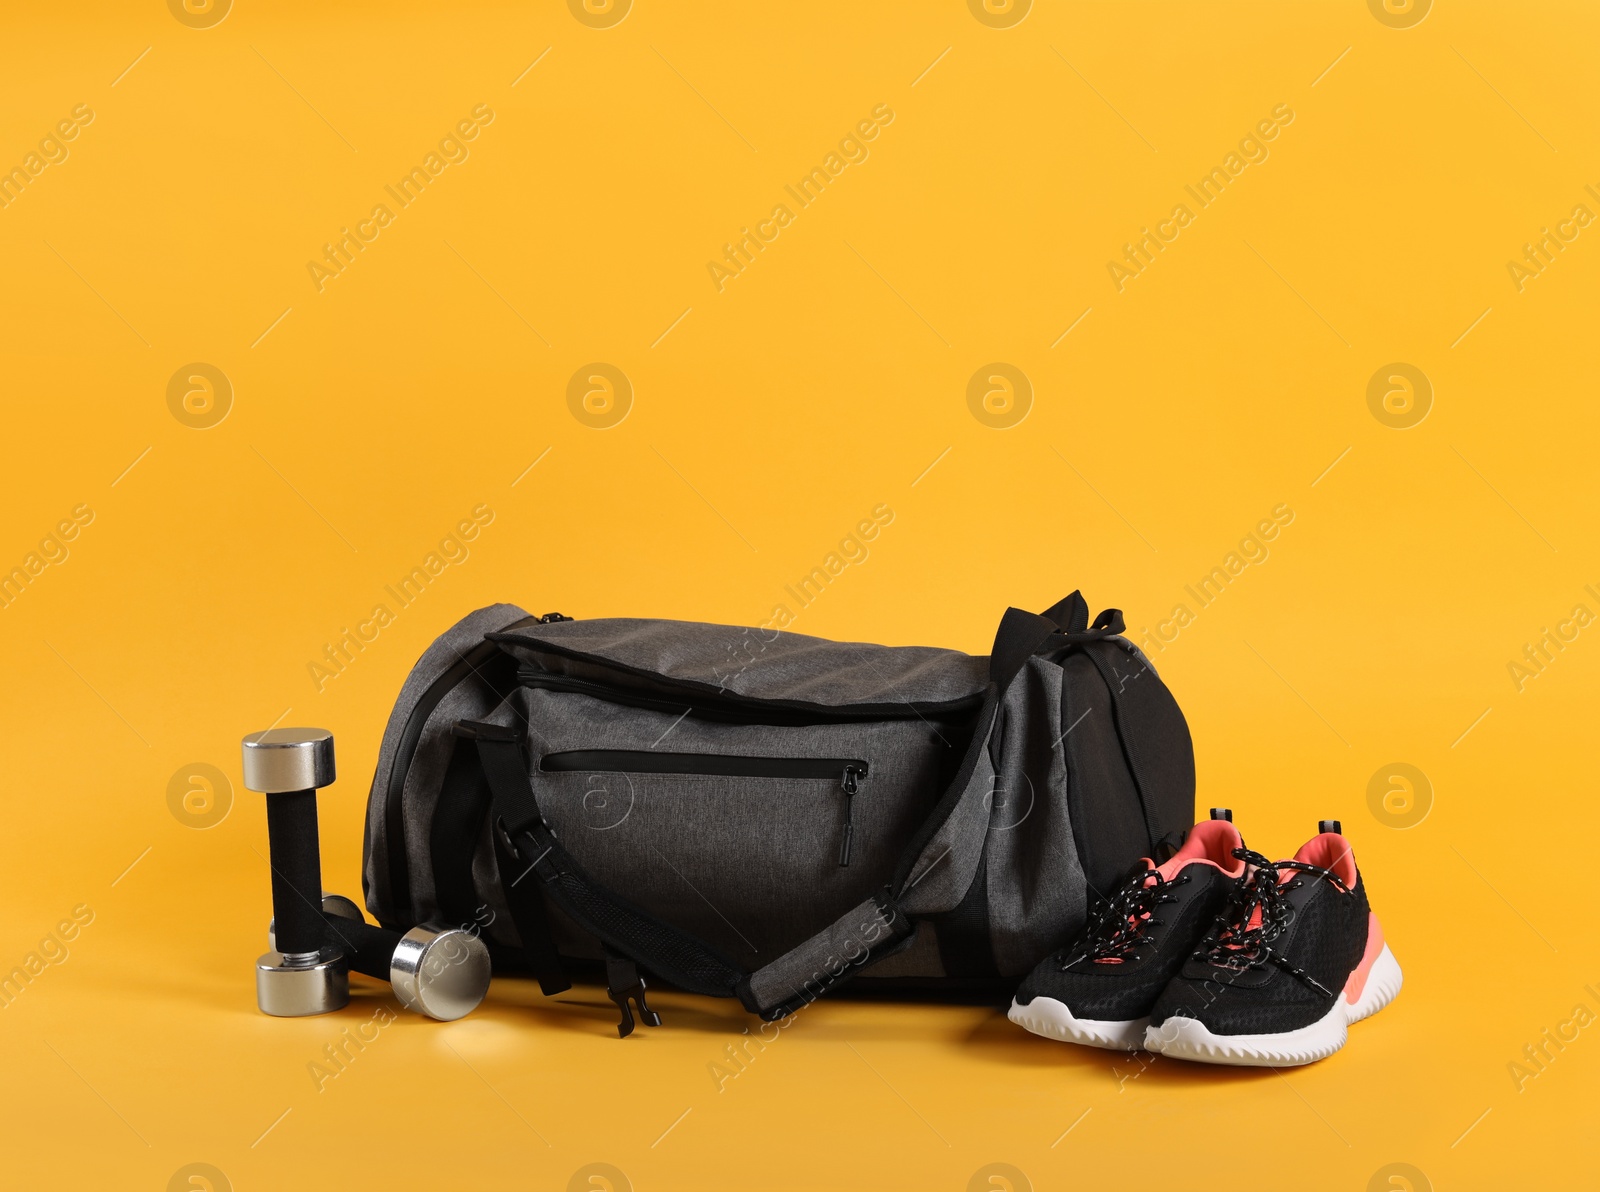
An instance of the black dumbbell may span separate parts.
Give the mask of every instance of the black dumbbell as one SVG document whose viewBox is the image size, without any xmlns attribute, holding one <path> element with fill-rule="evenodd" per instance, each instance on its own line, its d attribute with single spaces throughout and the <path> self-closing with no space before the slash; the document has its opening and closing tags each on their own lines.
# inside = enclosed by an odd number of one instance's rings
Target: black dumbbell
<svg viewBox="0 0 1600 1192">
<path fill-rule="evenodd" d="M 415 927 L 403 934 L 366 923 L 353 902 L 338 895 L 324 895 L 323 910 L 329 937 L 341 947 L 347 969 L 389 982 L 403 1007 L 445 1022 L 464 1017 L 480 1004 L 490 984 L 491 962 L 487 947 L 474 932 L 457 928 Z M 276 947 L 273 925 L 269 925 L 269 941 Z"/>
<path fill-rule="evenodd" d="M 243 777 L 245 788 L 266 794 L 275 933 L 274 948 L 258 960 L 256 974 L 258 1005 L 263 1012 L 277 1016 L 302 1016 L 338 1010 L 348 1003 L 348 972 L 341 949 L 332 941 L 323 915 L 316 792 L 335 781 L 333 737 L 326 729 L 284 728 L 249 734 L 242 741 Z"/>
</svg>

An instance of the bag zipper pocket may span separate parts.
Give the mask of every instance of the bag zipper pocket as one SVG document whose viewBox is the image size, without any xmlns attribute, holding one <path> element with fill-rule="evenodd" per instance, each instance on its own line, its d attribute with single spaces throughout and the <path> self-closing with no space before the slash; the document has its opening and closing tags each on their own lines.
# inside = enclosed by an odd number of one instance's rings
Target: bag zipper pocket
<svg viewBox="0 0 1600 1192">
<path fill-rule="evenodd" d="M 839 855 L 840 867 L 849 867 L 853 837 L 852 803 L 869 768 L 866 760 L 835 758 L 762 757 L 695 753 L 677 753 L 642 750 L 575 750 L 544 754 L 539 761 L 539 771 L 549 773 L 587 772 L 592 771 L 649 774 L 702 775 L 836 781 L 845 800 L 845 817 Z"/>
</svg>

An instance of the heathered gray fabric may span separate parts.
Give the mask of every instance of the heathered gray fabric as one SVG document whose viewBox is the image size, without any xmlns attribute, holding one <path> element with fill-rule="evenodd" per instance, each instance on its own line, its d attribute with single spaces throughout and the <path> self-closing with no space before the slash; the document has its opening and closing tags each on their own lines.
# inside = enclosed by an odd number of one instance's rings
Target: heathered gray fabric
<svg viewBox="0 0 1600 1192">
<path fill-rule="evenodd" d="M 475 678 L 469 678 L 451 691 L 431 714 L 406 777 L 402 801 L 412 905 L 418 922 L 433 922 L 439 910 L 434 879 L 431 842 L 432 826 L 447 769 L 456 743 L 451 727 L 459 720 L 472 720 L 513 725 L 516 719 L 490 687 Z"/>
<path fill-rule="evenodd" d="M 941 795 L 941 756 L 946 774 L 959 760 L 928 723 L 920 719 L 798 726 L 743 725 L 711 722 L 613 704 L 579 694 L 532 689 L 513 694 L 513 704 L 527 718 L 534 793 L 564 845 L 595 879 L 659 917 L 717 946 L 749 968 L 759 967 L 822 929 L 888 881 L 901 852 Z M 679 774 L 541 772 L 538 760 L 546 753 L 595 748 L 743 756 L 860 759 L 869 764 L 851 808 L 854 829 L 851 865 L 838 865 L 846 801 L 838 780 Z"/>
<path fill-rule="evenodd" d="M 987 844 L 987 893 L 994 958 L 1002 976 L 1021 975 L 1083 923 L 1086 906 L 1084 882 L 1068 806 L 1068 777 L 1061 726 L 1062 668 L 1053 662 L 1037 657 L 1030 659 L 1003 697 L 998 754 L 1004 765 L 991 804 Z"/>
<path fill-rule="evenodd" d="M 912 867 L 900 900 L 901 907 L 909 914 L 935 914 L 950 910 L 958 905 L 973 881 L 987 836 L 994 771 L 986 746 L 970 778 L 951 813 L 929 840 Z"/>
<path fill-rule="evenodd" d="M 517 633 L 615 663 L 755 698 L 781 699 L 831 706 L 861 703 L 944 702 L 979 695 L 987 683 L 987 659 L 934 647 L 890 647 L 867 643 L 841 643 L 794 633 L 700 623 L 618 618 L 534 625 Z M 530 648 L 515 647 L 517 655 L 562 669 L 559 660 Z"/>
<path fill-rule="evenodd" d="M 429 646 L 406 678 L 384 732 L 368 804 L 363 882 L 367 908 L 377 916 L 388 917 L 390 906 L 387 829 L 385 816 L 386 796 L 399 744 L 414 706 L 431 685 L 465 653 L 480 643 L 486 633 L 500 631 L 530 615 L 511 604 L 498 604 L 477 610 L 456 623 Z M 419 869 L 425 874 L 431 897 L 431 868 L 425 852 L 417 853 L 412 824 L 415 820 L 408 805 L 407 840 L 411 879 L 414 889 L 419 881 Z M 425 788 L 414 772 L 406 780 L 407 802 Z M 440 768 L 422 796 L 429 799 L 429 817 L 442 775 Z M 424 743 L 437 739 L 436 724 L 444 723 L 448 741 L 448 724 L 435 715 L 422 739 Z M 420 832 L 425 850 L 427 830 Z M 405 918 L 404 908 L 395 908 Z"/>
<path fill-rule="evenodd" d="M 885 913 L 874 899 L 867 899 L 849 910 L 810 939 L 753 973 L 750 979 L 750 991 L 757 1003 L 764 1008 L 775 1007 L 797 996 L 812 1000 L 830 984 L 863 964 L 871 947 L 883 948 L 895 939 L 894 928 L 897 921 L 901 937 L 910 926 L 903 916 L 896 918 L 890 913 Z"/>
</svg>

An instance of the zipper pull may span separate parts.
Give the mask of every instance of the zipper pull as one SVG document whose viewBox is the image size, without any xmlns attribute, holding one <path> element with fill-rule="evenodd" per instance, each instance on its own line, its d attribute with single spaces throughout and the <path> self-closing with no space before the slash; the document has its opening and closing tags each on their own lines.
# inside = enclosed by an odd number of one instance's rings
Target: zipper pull
<svg viewBox="0 0 1600 1192">
<path fill-rule="evenodd" d="M 855 766 L 845 766 L 841 779 L 841 787 L 846 800 L 845 805 L 846 814 L 839 859 L 840 867 L 848 867 L 850 863 L 853 834 L 853 799 L 859 789 L 859 772 Z"/>
<path fill-rule="evenodd" d="M 572 621 L 574 618 L 562 614 L 558 612 L 549 612 L 537 618 L 537 623 L 542 624 L 546 624 Z"/>
</svg>

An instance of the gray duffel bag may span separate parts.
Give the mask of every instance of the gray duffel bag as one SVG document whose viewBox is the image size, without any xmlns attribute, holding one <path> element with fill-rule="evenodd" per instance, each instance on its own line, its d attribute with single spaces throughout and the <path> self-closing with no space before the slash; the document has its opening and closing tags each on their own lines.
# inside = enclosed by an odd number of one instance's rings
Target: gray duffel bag
<svg viewBox="0 0 1600 1192">
<path fill-rule="evenodd" d="M 630 997 L 651 1024 L 640 969 L 683 991 L 734 997 L 768 1021 L 788 1015 L 839 983 L 956 997 L 1005 989 L 1082 925 L 1096 891 L 1111 891 L 1135 861 L 1174 849 L 1193 819 L 1194 769 L 1189 730 L 1173 698 L 1110 609 L 1093 622 L 1076 592 L 1042 614 L 1007 610 L 988 658 L 946 649 L 835 642 L 776 630 L 641 619 L 578 620 L 496 604 L 465 617 L 428 648 L 407 679 L 384 735 L 368 808 L 364 864 L 366 904 L 382 925 L 401 931 L 420 923 L 468 926 L 484 935 L 499 973 L 534 975 L 548 995 L 570 987 L 569 974 L 600 970 L 631 1031 Z"/>
</svg>

